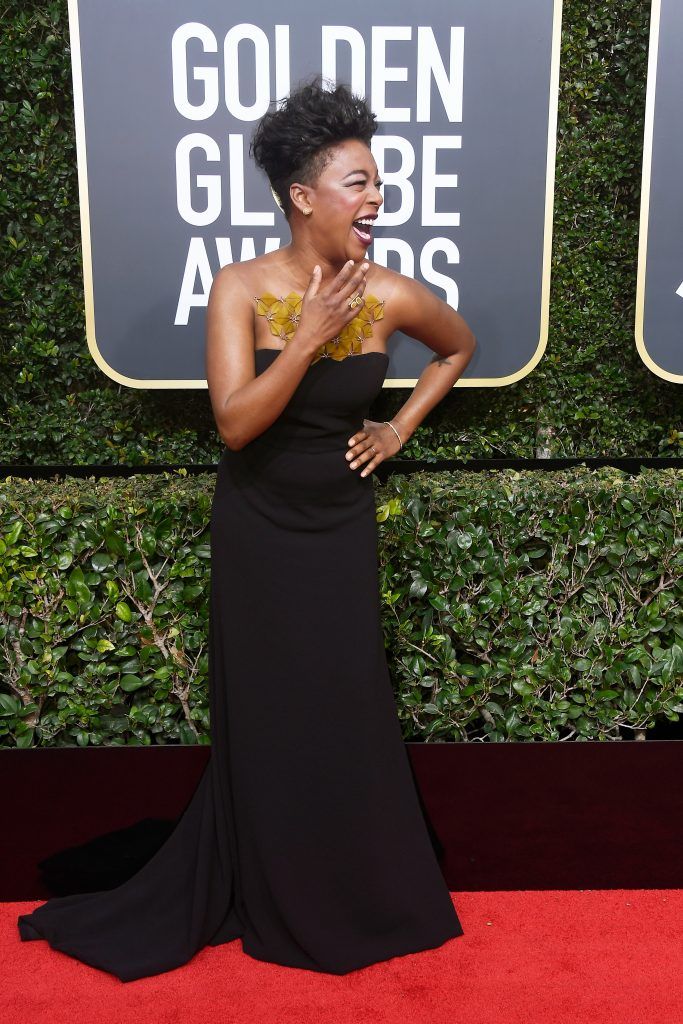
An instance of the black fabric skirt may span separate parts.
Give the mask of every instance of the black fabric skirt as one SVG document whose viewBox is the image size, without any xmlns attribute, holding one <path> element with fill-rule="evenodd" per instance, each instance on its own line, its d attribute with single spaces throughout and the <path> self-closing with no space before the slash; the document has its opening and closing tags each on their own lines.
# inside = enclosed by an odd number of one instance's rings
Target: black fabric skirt
<svg viewBox="0 0 683 1024">
<path fill-rule="evenodd" d="M 127 981 L 177 968 L 203 947 L 241 939 L 243 951 L 258 960 L 341 975 L 374 962 L 437 946 L 463 932 L 439 865 L 401 732 L 381 631 L 376 514 L 372 479 L 351 471 L 344 457 L 350 432 L 362 422 L 363 405 L 381 384 L 385 361 L 361 357 L 354 369 L 315 363 L 300 400 L 318 397 L 317 407 L 332 407 L 343 373 L 360 402 L 319 433 L 267 432 L 239 451 L 225 449 L 219 465 L 211 517 L 211 572 L 209 664 L 211 755 L 192 798 L 167 841 L 135 875 L 114 890 L 55 897 L 18 919 L 21 940 L 46 939 L 54 948 Z"/>
</svg>

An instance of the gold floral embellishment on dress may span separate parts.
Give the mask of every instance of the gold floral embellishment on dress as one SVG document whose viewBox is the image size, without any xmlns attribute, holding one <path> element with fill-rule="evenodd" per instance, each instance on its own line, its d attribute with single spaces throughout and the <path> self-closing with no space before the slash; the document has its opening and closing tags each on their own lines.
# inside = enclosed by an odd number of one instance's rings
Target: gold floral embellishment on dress
<svg viewBox="0 0 683 1024">
<path fill-rule="evenodd" d="M 383 318 L 384 301 L 372 295 L 368 295 L 359 311 L 337 336 L 322 344 L 312 360 L 311 365 L 322 358 L 330 358 L 339 361 L 353 355 L 361 354 L 363 340 L 372 336 L 373 324 Z M 283 297 L 278 297 L 268 292 L 259 297 L 255 296 L 256 312 L 268 320 L 272 334 L 286 343 L 292 339 L 299 323 L 304 298 L 294 291 Z"/>
</svg>

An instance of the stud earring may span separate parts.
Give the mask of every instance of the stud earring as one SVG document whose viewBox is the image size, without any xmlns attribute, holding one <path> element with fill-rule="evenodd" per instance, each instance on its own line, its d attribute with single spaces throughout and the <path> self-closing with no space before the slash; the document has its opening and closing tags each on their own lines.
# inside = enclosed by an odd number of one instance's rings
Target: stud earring
<svg viewBox="0 0 683 1024">
<path fill-rule="evenodd" d="M 311 208 L 307 208 L 303 210 L 304 215 L 308 216 L 309 215 L 312 213 L 312 209 Z"/>
</svg>

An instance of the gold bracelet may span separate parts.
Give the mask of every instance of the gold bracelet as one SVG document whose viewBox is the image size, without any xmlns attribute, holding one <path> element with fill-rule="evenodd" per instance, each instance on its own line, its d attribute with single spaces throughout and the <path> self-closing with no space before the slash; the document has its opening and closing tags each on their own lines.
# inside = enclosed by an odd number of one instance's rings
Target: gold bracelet
<svg viewBox="0 0 683 1024">
<path fill-rule="evenodd" d="M 388 421 L 382 421 L 387 425 L 389 425 L 396 435 L 399 441 L 399 450 L 402 448 L 403 444 L 401 440 L 400 436 L 398 432 L 392 423 Z"/>
</svg>

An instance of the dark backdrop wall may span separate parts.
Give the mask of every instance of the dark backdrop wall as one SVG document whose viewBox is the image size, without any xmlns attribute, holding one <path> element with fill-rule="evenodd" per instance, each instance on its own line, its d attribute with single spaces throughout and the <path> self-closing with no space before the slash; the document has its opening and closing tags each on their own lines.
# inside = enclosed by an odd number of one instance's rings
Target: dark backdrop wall
<svg viewBox="0 0 683 1024">
<path fill-rule="evenodd" d="M 652 374 L 636 353 L 634 327 L 639 208 L 650 0 L 625 0 L 620 4 L 564 0 L 561 60 L 549 340 L 544 358 L 534 371 L 518 383 L 503 388 L 454 389 L 416 432 L 403 453 L 408 457 L 443 458 L 586 456 L 683 456 L 682 388 Z M 85 339 L 72 89 L 66 0 L 5 4 L 0 54 L 2 85 L 0 96 L 0 208 L 2 215 L 0 394 L 0 462 L 13 464 L 208 463 L 217 461 L 221 449 L 206 391 L 140 391 L 122 386 L 105 377 L 90 358 Z M 373 410 L 378 419 L 389 418 L 410 391 L 387 388 Z"/>
</svg>

